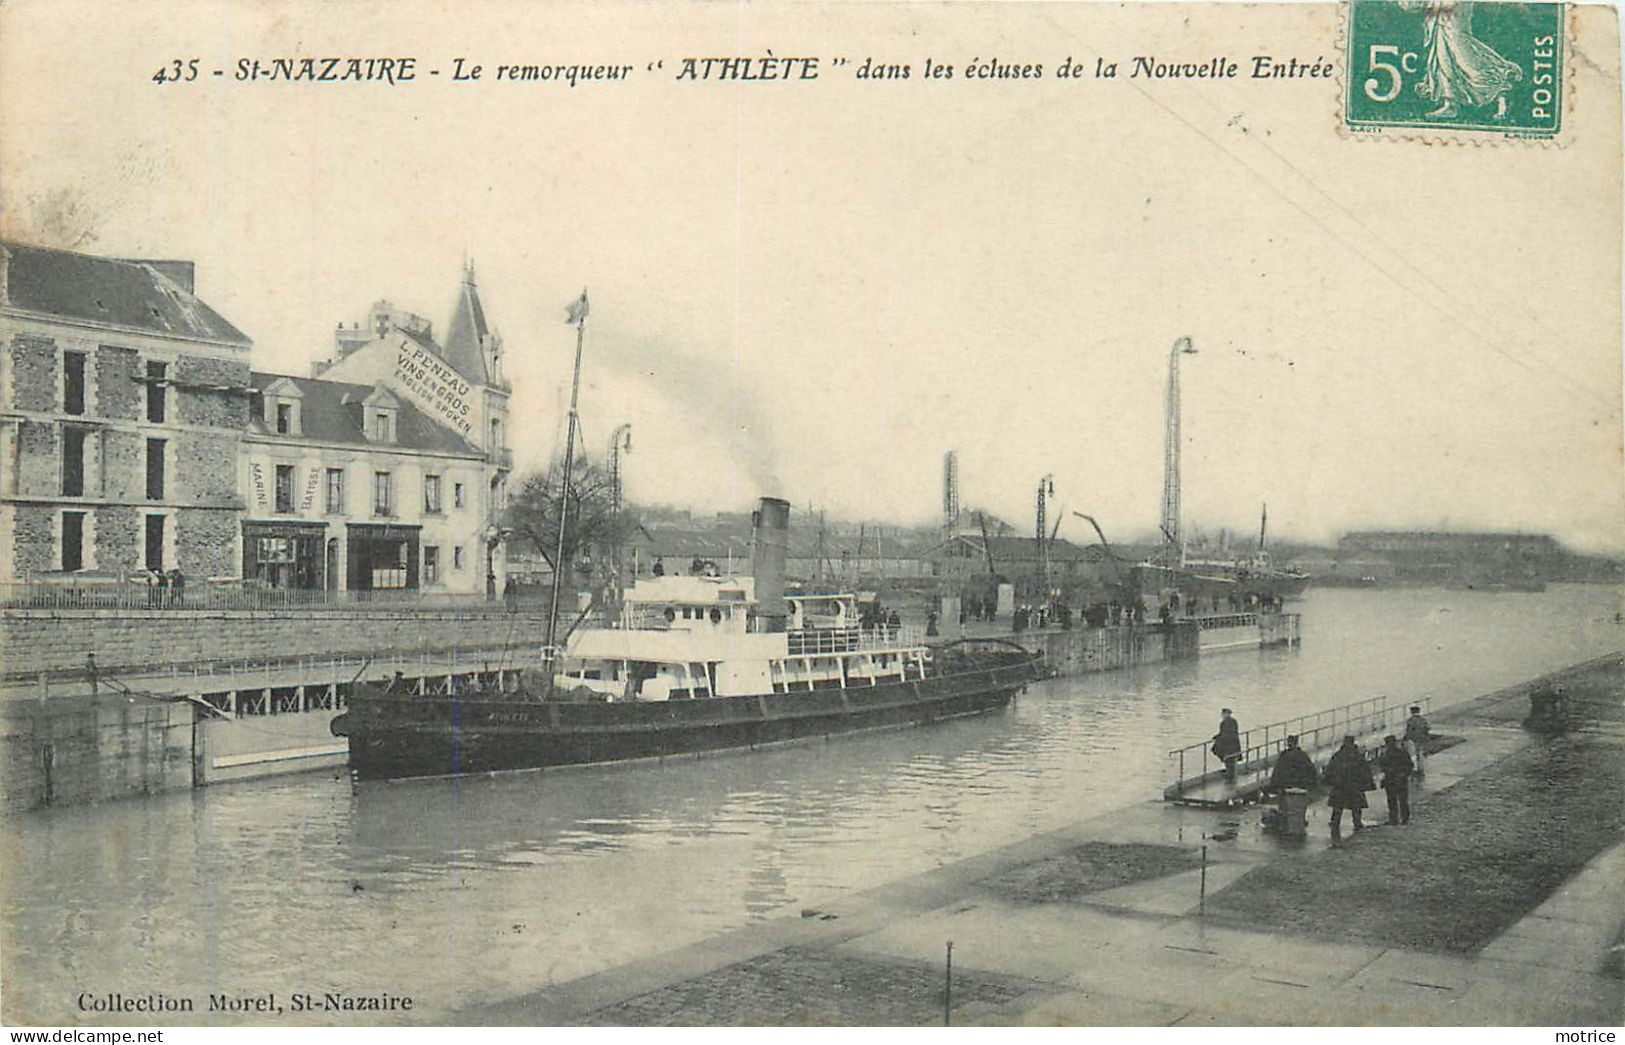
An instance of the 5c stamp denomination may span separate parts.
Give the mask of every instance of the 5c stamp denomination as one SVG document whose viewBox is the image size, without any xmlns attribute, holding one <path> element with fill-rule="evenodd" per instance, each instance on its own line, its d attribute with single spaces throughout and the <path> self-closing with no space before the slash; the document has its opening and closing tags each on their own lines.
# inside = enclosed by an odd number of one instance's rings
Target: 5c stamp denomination
<svg viewBox="0 0 1625 1045">
<path fill-rule="evenodd" d="M 1466 0 L 1350 0 L 1346 34 L 1348 71 L 1344 103 L 1344 122 L 1353 131 L 1379 133 L 1389 128 L 1484 132 L 1510 137 L 1551 138 L 1559 134 L 1563 115 L 1565 4 L 1556 3 L 1477 3 Z"/>
</svg>

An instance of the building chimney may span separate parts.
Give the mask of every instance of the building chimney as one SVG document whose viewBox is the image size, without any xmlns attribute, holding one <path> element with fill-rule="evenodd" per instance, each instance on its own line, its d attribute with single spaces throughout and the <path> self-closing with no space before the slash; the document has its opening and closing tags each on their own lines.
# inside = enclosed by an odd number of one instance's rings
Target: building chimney
<svg viewBox="0 0 1625 1045">
<path fill-rule="evenodd" d="M 758 630 L 762 632 L 785 632 L 788 613 L 784 595 L 790 504 L 781 498 L 763 497 L 752 517 L 753 530 L 751 558 L 757 604 Z"/>
</svg>

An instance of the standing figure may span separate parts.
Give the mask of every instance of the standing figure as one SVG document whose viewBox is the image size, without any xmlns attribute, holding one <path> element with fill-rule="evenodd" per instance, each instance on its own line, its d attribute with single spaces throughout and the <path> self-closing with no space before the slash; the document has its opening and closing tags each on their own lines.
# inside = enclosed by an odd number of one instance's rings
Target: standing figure
<svg viewBox="0 0 1625 1045">
<path fill-rule="evenodd" d="M 1462 106 L 1481 107 L 1497 105 L 1493 118 L 1504 119 L 1507 107 L 1506 96 L 1512 85 L 1523 78 L 1523 68 L 1503 56 L 1471 32 L 1474 3 L 1464 0 L 1401 0 L 1400 8 L 1407 11 L 1422 10 L 1423 40 L 1425 51 L 1424 77 L 1416 85 L 1417 92 L 1424 98 L 1437 103 L 1437 108 L 1426 114 L 1430 118 L 1450 119 L 1458 115 Z"/>
<path fill-rule="evenodd" d="M 1352 735 L 1346 735 L 1339 750 L 1332 757 L 1325 770 L 1325 781 L 1330 789 L 1329 804 L 1332 810 L 1331 834 L 1334 841 L 1341 839 L 1341 819 L 1344 809 L 1352 812 L 1353 827 L 1355 831 L 1363 829 L 1362 812 L 1368 805 L 1363 792 L 1374 790 L 1376 785 L 1370 768 Z"/>
<path fill-rule="evenodd" d="M 1387 795 L 1388 813 L 1388 825 L 1407 824 L 1410 817 L 1408 798 L 1408 780 L 1414 768 L 1411 759 L 1394 735 L 1384 737 L 1384 746 L 1379 755 L 1378 764 L 1383 773 L 1382 787 Z"/>
<path fill-rule="evenodd" d="M 1405 724 L 1404 733 L 1404 746 L 1413 764 L 1413 776 L 1424 777 L 1425 746 L 1430 736 L 1430 729 L 1427 719 L 1423 716 L 1419 704 L 1409 707 L 1410 715 Z"/>
<path fill-rule="evenodd" d="M 938 621 L 939 617 L 937 611 L 933 610 L 928 613 L 927 618 L 926 632 L 925 633 L 927 637 L 934 637 L 939 635 Z"/>
<path fill-rule="evenodd" d="M 1302 838 L 1306 833 L 1305 815 L 1308 799 L 1307 792 L 1314 787 L 1318 779 L 1317 769 L 1307 753 L 1300 748 L 1298 735 L 1289 735 L 1271 773 L 1268 789 L 1280 792 L 1281 833 L 1287 837 Z"/>
<path fill-rule="evenodd" d="M 1228 782 L 1234 783 L 1236 778 L 1236 767 L 1241 757 L 1242 749 L 1239 734 L 1239 723 L 1234 719 L 1230 707 L 1221 710 L 1221 719 L 1217 733 L 1213 736 L 1212 753 L 1223 762 L 1225 776 Z"/>
</svg>

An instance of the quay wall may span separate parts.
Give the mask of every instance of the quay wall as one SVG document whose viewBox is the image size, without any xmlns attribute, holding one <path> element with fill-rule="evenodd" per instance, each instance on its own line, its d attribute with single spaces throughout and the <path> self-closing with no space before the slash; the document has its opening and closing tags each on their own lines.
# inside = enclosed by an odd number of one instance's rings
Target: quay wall
<svg viewBox="0 0 1625 1045">
<path fill-rule="evenodd" d="M 10 813 L 52 805 L 73 805 L 195 786 L 195 714 L 192 704 L 128 699 L 104 694 L 99 697 L 66 697 L 45 702 L 11 701 L 0 704 L 0 780 L 5 812 Z"/>
<path fill-rule="evenodd" d="M 403 610 L 325 608 L 294 610 L 6 610 L 0 613 L 0 676 L 13 680 L 28 680 L 44 673 L 53 677 L 82 677 L 87 654 L 94 653 L 100 670 L 107 673 L 163 672 L 171 667 L 342 655 L 393 655 L 538 644 L 545 631 L 545 613 L 508 613 L 483 609 Z"/>
<path fill-rule="evenodd" d="M 1198 632 L 1194 623 L 1180 622 L 1168 630 L 1146 625 L 1125 625 L 1101 628 L 1033 631 L 1017 636 L 1018 641 L 1041 654 L 1049 671 L 1056 675 L 1072 675 L 1115 670 L 1146 664 L 1193 657 L 1198 654 Z"/>
</svg>

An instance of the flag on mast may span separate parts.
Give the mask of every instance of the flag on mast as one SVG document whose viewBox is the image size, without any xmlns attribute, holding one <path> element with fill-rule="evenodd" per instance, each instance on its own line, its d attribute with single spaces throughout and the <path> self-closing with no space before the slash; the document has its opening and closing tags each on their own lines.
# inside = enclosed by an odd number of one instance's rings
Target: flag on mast
<svg viewBox="0 0 1625 1045">
<path fill-rule="evenodd" d="M 589 308 L 587 290 L 584 288 L 579 298 L 567 307 L 567 325 L 578 325 L 584 322 L 588 315 Z"/>
</svg>

